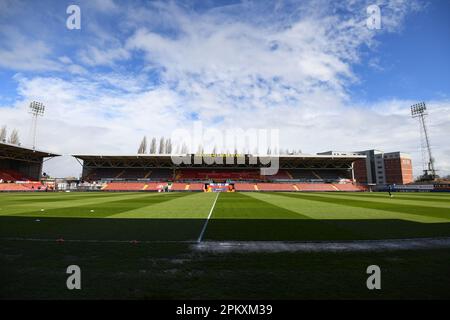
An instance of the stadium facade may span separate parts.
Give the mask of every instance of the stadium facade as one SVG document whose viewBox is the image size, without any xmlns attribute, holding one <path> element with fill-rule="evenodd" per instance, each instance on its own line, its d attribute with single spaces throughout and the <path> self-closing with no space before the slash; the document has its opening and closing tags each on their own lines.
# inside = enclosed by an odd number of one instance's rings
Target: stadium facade
<svg viewBox="0 0 450 320">
<path fill-rule="evenodd" d="M 9 190 L 26 191 L 31 189 L 39 188 L 41 184 L 37 183 L 41 178 L 43 165 L 45 159 L 60 156 L 53 153 L 27 148 L 20 146 L 2 142 L 0 145 L 0 190 Z"/>
<path fill-rule="evenodd" d="M 384 153 L 378 150 L 368 150 L 353 152 L 330 151 L 314 154 L 281 155 L 276 157 L 278 170 L 274 175 L 263 175 L 260 169 L 273 165 L 252 154 L 225 155 L 221 154 L 209 155 L 185 154 L 181 155 L 161 154 L 105 155 L 72 155 L 82 164 L 82 174 L 79 182 L 73 179 L 69 182 L 62 180 L 60 186 L 70 185 L 72 189 L 81 189 L 115 191 L 159 191 L 163 190 L 184 191 L 316 191 L 365 191 L 369 185 L 381 186 L 390 184 L 405 185 L 413 182 L 411 157 L 401 152 Z M 52 182 L 41 175 L 44 160 L 59 155 L 0 142 L 0 191 L 21 191 L 41 189 L 40 180 L 48 185 Z M 58 181 L 53 181 L 53 185 L 58 185 Z M 181 162 L 173 159 L 184 159 Z"/>
<path fill-rule="evenodd" d="M 169 189 L 177 191 L 204 191 L 211 187 L 215 190 L 260 191 L 360 191 L 365 188 L 359 185 L 354 176 L 353 163 L 358 160 L 364 160 L 366 155 L 282 155 L 276 158 L 280 170 L 274 175 L 262 175 L 259 168 L 270 165 L 262 162 L 260 158 L 250 154 L 240 155 L 197 155 L 193 154 L 181 155 L 143 155 L 73 155 L 83 164 L 82 180 L 89 182 L 99 182 L 104 190 L 124 190 L 157 191 L 164 187 L 165 182 L 169 184 Z M 172 158 L 182 158 L 188 161 L 178 162 Z"/>
<path fill-rule="evenodd" d="M 412 160 L 410 155 L 402 152 L 391 152 L 385 153 L 384 151 L 372 149 L 373 150 L 369 150 L 352 152 L 332 151 L 323 152 L 318 154 L 325 155 L 346 155 L 350 156 L 359 155 L 366 155 L 365 159 L 361 159 L 354 162 L 354 169 L 355 179 L 360 183 L 372 185 L 401 184 L 408 184 L 413 182 Z"/>
</svg>

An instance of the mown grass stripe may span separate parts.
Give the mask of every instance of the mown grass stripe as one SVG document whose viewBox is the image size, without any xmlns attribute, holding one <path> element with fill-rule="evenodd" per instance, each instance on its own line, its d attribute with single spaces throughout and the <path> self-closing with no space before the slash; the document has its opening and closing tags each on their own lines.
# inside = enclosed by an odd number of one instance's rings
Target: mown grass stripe
<svg viewBox="0 0 450 320">
<path fill-rule="evenodd" d="M 36 196 L 33 194 L 23 194 L 23 193 L 19 196 L 10 197 L 10 196 L 0 193 L 0 207 L 4 208 L 13 206 L 22 205 L 44 204 L 48 202 L 55 203 L 59 202 L 80 200 L 93 199 L 105 199 L 114 195 L 102 193 L 82 193 L 78 192 L 76 193 L 65 194 L 61 193 L 36 193 L 43 196 Z"/>
<path fill-rule="evenodd" d="M 298 213 L 254 198 L 244 193 L 227 193 L 221 197 L 219 202 L 216 205 L 213 216 L 214 219 L 309 219 L 309 218 Z"/>
<path fill-rule="evenodd" d="M 316 240 L 335 239 L 353 239 L 364 238 L 364 236 L 335 224 L 331 223 L 326 220 L 315 220 L 298 212 L 292 211 L 269 202 L 254 198 L 253 194 L 243 193 L 227 193 L 222 195 L 219 202 L 216 205 L 213 217 L 208 225 L 208 228 L 204 237 L 205 240 L 237 240 L 241 241 L 252 240 L 262 241 L 265 240 L 278 241 L 301 240 L 312 239 Z"/>
<path fill-rule="evenodd" d="M 63 202 L 53 203 L 55 202 L 48 202 L 36 204 L 18 205 L 11 209 L 5 208 L 1 214 L 2 215 L 29 216 L 43 216 L 66 217 L 105 217 L 118 212 L 121 210 L 127 210 L 131 207 L 148 205 L 148 201 L 153 198 L 157 198 L 157 194 L 134 193 L 133 194 L 119 195 L 115 197 L 100 199 L 96 198 L 84 199 L 72 201 L 68 200 Z M 44 208 L 44 212 L 40 210 Z M 142 203 L 143 200 L 147 203 Z"/>
<path fill-rule="evenodd" d="M 392 204 L 356 199 L 346 199 L 327 195 L 327 196 L 315 194 L 301 193 L 280 193 L 281 196 L 307 199 L 320 202 L 332 203 L 338 205 L 363 208 L 375 209 L 385 211 L 396 212 L 440 218 L 450 220 L 450 212 L 447 208 L 443 208 L 422 206 L 399 204 Z"/>
<path fill-rule="evenodd" d="M 438 196 L 434 197 L 432 193 L 426 193 L 430 196 L 425 196 L 417 194 L 409 193 L 402 193 L 396 192 L 391 194 L 393 194 L 394 198 L 404 200 L 420 201 L 436 203 L 441 203 L 450 205 L 450 196 Z M 339 196 L 343 197 L 347 196 L 367 198 L 378 199 L 385 199 L 388 197 L 388 193 L 333 193 L 334 196 Z M 331 195 L 331 193 L 327 193 L 327 195 Z M 320 193 L 323 194 L 325 193 Z"/>
<path fill-rule="evenodd" d="M 165 218 L 184 219 L 202 219 L 206 217 L 213 201 L 215 195 L 210 193 L 202 193 L 181 192 L 177 193 L 170 193 L 179 196 L 170 198 L 169 201 L 149 203 L 145 206 L 125 211 L 110 216 L 107 218 L 145 218 L 152 219 L 157 218 L 161 219 Z"/>
<path fill-rule="evenodd" d="M 352 207 L 331 203 L 314 201 L 309 199 L 290 197 L 285 197 L 278 193 L 254 193 L 250 196 L 260 199 L 266 199 L 272 203 L 290 210 L 300 212 L 304 215 L 312 219 L 332 219 L 336 220 L 355 219 L 400 219 L 427 223 L 432 222 L 447 222 L 447 219 L 428 217 L 418 215 L 395 212 L 386 211 L 369 208 L 361 209 L 363 208 Z"/>
<path fill-rule="evenodd" d="M 220 193 L 218 192 L 214 201 L 204 224 L 201 231 L 199 236 L 197 240 L 197 243 L 201 243 L 202 240 L 207 227 L 209 221 L 211 217 L 216 204 L 219 197 Z"/>
<path fill-rule="evenodd" d="M 438 202 L 428 201 L 426 202 L 419 199 L 406 200 L 401 197 L 397 196 L 396 194 L 391 197 L 387 195 L 383 197 L 373 197 L 369 194 L 365 194 L 365 196 L 356 195 L 348 193 L 343 194 L 339 194 L 333 193 L 335 194 L 327 194 L 326 196 L 331 198 L 344 199 L 348 199 L 352 201 L 356 199 L 364 201 L 371 201 L 380 203 L 393 204 L 402 204 L 418 206 L 431 207 L 442 208 L 446 208 L 450 210 L 450 202 Z M 313 196 L 316 194 L 311 194 L 309 195 Z"/>
</svg>

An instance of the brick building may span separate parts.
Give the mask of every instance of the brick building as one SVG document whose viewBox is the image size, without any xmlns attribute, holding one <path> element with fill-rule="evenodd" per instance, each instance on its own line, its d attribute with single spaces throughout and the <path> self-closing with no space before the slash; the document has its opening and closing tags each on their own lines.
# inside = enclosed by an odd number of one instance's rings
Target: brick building
<svg viewBox="0 0 450 320">
<path fill-rule="evenodd" d="M 339 155 L 365 155 L 367 159 L 360 159 L 355 161 L 353 165 L 354 175 L 354 179 L 359 183 L 376 184 L 380 185 L 391 184 L 405 184 L 412 183 L 413 181 L 412 163 L 410 155 L 400 152 L 392 152 L 386 153 L 380 150 L 373 149 L 364 151 L 348 152 L 331 151 L 320 153 L 318 154 Z"/>
<path fill-rule="evenodd" d="M 385 179 L 387 184 L 405 184 L 412 183 L 413 181 L 412 163 L 411 158 L 409 155 L 399 152 L 393 152 L 384 154 Z"/>
</svg>

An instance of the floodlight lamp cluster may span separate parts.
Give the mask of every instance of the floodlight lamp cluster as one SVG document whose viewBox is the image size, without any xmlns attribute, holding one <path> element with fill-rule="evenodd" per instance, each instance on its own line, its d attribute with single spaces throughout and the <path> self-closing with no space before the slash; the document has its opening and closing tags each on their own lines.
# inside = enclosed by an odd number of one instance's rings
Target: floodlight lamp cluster
<svg viewBox="0 0 450 320">
<path fill-rule="evenodd" d="M 40 115 L 41 116 L 44 114 L 45 108 L 44 104 L 40 102 L 34 101 L 32 103 L 31 101 L 29 108 L 31 113 L 36 116 Z"/>
<path fill-rule="evenodd" d="M 411 113 L 412 117 L 419 117 L 426 114 L 426 106 L 424 102 L 420 102 L 420 103 L 415 104 L 411 106 Z"/>
</svg>

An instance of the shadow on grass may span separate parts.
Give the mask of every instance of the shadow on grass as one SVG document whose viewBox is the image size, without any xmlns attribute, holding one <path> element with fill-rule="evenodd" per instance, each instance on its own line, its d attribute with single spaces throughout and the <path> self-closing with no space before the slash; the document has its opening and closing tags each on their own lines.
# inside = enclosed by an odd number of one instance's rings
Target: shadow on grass
<svg viewBox="0 0 450 320">
<path fill-rule="evenodd" d="M 290 219 L 210 219 L 204 235 L 204 240 L 279 241 L 321 241 L 344 240 L 394 239 L 424 237 L 450 237 L 450 223 L 422 223 L 400 220 L 334 220 Z M 133 240 L 144 241 L 196 241 L 206 221 L 205 219 L 125 219 L 69 218 L 40 218 L 38 222 L 36 217 L 0 217 L 0 239 L 13 238 L 53 239 L 62 238 L 68 240 L 102 240 L 129 241 Z"/>
</svg>

